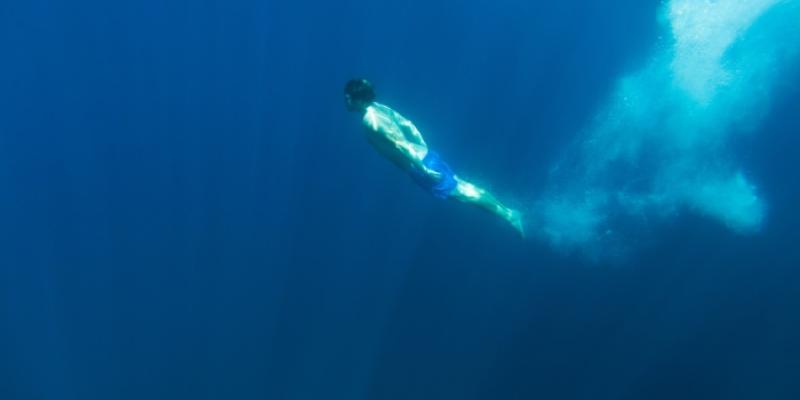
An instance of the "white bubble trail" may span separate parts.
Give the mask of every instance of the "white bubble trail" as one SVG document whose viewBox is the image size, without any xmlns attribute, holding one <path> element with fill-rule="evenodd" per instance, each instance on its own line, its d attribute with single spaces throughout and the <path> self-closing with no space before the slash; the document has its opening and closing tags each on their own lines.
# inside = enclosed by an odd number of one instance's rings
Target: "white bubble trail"
<svg viewBox="0 0 800 400">
<path fill-rule="evenodd" d="M 766 112 L 779 80 L 796 78 L 797 72 L 793 67 L 800 44 L 800 0 L 671 0 L 662 7 L 663 35 L 652 56 L 643 68 L 619 79 L 612 94 L 571 150 L 553 170 L 551 188 L 536 205 L 539 234 L 559 248 L 595 249 L 620 232 L 667 219 L 686 211 L 713 218 L 739 234 L 757 232 L 765 221 L 766 205 L 745 170 L 736 163 L 730 152 L 731 141 L 737 134 L 760 134 L 756 126 Z"/>
</svg>

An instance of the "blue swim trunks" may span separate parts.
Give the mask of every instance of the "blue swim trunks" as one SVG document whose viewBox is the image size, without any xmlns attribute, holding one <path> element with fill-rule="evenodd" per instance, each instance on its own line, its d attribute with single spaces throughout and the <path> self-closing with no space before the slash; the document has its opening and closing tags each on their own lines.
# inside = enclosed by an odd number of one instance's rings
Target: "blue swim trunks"
<svg viewBox="0 0 800 400">
<path fill-rule="evenodd" d="M 423 160 L 423 165 L 427 168 L 441 174 L 440 178 L 435 178 L 416 168 L 412 168 L 411 173 L 412 178 L 421 186 L 437 198 L 446 199 L 458 185 L 455 175 L 447 163 L 442 160 L 438 153 L 429 150 L 426 156 Z"/>
</svg>

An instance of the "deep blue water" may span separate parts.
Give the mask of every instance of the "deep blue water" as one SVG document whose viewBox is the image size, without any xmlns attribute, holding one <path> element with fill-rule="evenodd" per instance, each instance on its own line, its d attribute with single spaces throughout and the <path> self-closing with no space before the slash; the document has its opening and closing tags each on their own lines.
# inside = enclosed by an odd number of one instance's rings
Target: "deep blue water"
<svg viewBox="0 0 800 400">
<path fill-rule="evenodd" d="M 493 2 L 411 1 L 404 2 L 146 1 L 135 2 L 27 0 L 0 3 L 0 399 L 800 399 L 800 252 L 798 237 L 800 91 L 795 69 L 782 76 L 757 132 L 731 145 L 769 203 L 767 222 L 757 235 L 739 235 L 690 212 L 653 229 L 625 261 L 608 262 L 554 249 L 537 239 L 520 240 L 503 224 L 469 207 L 432 198 L 374 152 L 364 140 L 357 117 L 344 111 L 341 88 L 347 79 L 361 75 L 375 82 L 381 99 L 411 118 L 453 166 L 524 209 L 548 186 L 548 170 L 606 99 L 616 79 L 644 63 L 659 35 L 657 1 L 626 0 L 543 2 L 501 0 Z"/>
</svg>

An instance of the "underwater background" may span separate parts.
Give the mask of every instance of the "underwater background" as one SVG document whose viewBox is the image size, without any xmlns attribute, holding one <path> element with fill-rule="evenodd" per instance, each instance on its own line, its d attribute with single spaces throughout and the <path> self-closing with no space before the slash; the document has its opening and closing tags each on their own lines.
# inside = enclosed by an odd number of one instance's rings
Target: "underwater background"
<svg viewBox="0 0 800 400">
<path fill-rule="evenodd" d="M 140 1 L 134 2 L 27 0 L 0 4 L 0 399 L 800 399 L 800 250 L 798 243 L 800 184 L 799 1 L 795 0 L 418 1 Z M 464 205 L 433 198 L 373 151 L 364 139 L 358 116 L 345 111 L 341 89 L 353 77 L 366 77 L 376 84 L 378 99 L 411 119 L 457 173 L 487 187 L 528 215 L 529 235 L 524 241 L 494 217 Z"/>
</svg>

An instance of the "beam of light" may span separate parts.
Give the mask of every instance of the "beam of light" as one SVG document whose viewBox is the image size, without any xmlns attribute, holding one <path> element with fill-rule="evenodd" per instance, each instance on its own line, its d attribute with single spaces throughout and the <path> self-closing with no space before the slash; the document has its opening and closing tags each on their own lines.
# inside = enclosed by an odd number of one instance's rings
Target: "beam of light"
<svg viewBox="0 0 800 400">
<path fill-rule="evenodd" d="M 793 66 L 800 44 L 800 0 L 672 0 L 664 3 L 661 13 L 663 34 L 652 55 L 642 68 L 618 80 L 611 95 L 576 143 L 553 169 L 551 187 L 536 204 L 537 227 L 541 236 L 560 249 L 582 248 L 591 250 L 603 247 L 609 242 L 685 212 L 689 212 L 715 219 L 737 233 L 746 234 L 759 231 L 765 220 L 767 206 L 746 171 L 734 161 L 731 150 L 734 137 L 741 134 L 764 135 L 756 129 L 776 91 L 776 85 L 797 75 Z"/>
</svg>

